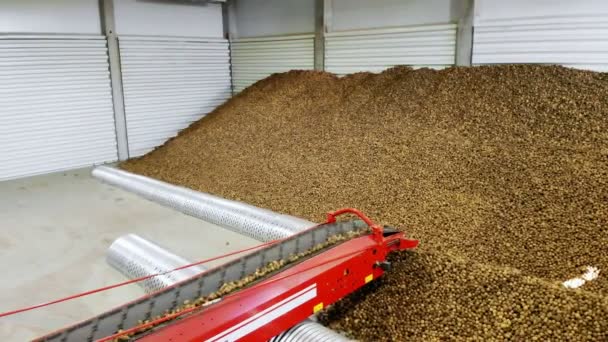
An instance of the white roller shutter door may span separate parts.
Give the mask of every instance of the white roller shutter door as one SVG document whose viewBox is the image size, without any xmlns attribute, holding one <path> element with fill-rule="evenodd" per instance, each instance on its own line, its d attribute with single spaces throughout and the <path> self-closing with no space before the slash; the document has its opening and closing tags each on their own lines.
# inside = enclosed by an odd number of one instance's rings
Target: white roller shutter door
<svg viewBox="0 0 608 342">
<path fill-rule="evenodd" d="M 122 36 L 119 40 L 129 151 L 130 157 L 140 156 L 148 152 L 208 113 L 227 100 L 231 95 L 230 65 L 228 40 L 222 39 Z"/>
<path fill-rule="evenodd" d="M 565 14 L 561 16 L 520 18 L 482 19 L 476 21 L 474 33 L 473 64 L 527 63 L 560 64 L 571 67 L 601 71 L 608 71 L 608 15 L 569 15 Z"/>
<path fill-rule="evenodd" d="M 445 68 L 454 64 L 455 60 L 456 32 L 457 24 L 440 24 L 438 25 L 425 25 L 405 27 L 343 31 L 326 33 L 325 40 L 325 70 L 340 75 L 363 71 L 374 72 L 379 72 L 395 65 L 409 65 L 415 67 Z"/>
<path fill-rule="evenodd" d="M 4 180 L 86 166 L 116 160 L 117 154 L 106 41 L 104 36 L 66 35 L 5 35 L 0 37 L 0 152 L 0 180 Z"/>
<path fill-rule="evenodd" d="M 314 69 L 314 35 L 310 34 L 304 35 L 291 35 L 235 39 L 231 41 L 232 73 L 234 88 L 234 92 L 239 92 L 253 83 L 274 73 L 278 73 L 296 69 L 299 70 L 310 70 Z"/>
</svg>

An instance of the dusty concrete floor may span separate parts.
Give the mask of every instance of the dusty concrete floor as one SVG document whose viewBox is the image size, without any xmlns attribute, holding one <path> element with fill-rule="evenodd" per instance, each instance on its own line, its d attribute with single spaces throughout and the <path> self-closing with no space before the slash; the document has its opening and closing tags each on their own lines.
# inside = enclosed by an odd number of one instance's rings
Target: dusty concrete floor
<svg viewBox="0 0 608 342">
<path fill-rule="evenodd" d="M 90 169 L 78 170 L 0 183 L 0 308 L 1 312 L 43 302 L 125 280 L 123 276 L 105 263 L 105 252 L 113 240 L 126 233 L 137 233 L 190 260 L 199 260 L 255 244 L 256 241 L 147 201 L 129 193 L 101 183 L 90 176 Z M 20 341 L 33 338 L 143 295 L 143 291 L 134 284 L 125 287 L 6 318 L 0 318 L 0 340 Z"/>
</svg>

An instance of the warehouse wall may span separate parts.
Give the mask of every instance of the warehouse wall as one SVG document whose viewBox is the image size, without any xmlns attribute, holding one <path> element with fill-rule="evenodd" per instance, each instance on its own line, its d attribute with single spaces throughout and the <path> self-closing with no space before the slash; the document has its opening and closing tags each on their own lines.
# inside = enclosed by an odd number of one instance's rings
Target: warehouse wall
<svg viewBox="0 0 608 342">
<path fill-rule="evenodd" d="M 130 157 L 146 153 L 229 98 L 232 84 L 236 92 L 273 73 L 296 69 L 314 69 L 314 0 L 234 0 L 232 16 L 232 76 L 228 42 L 223 36 L 222 11 L 220 4 L 175 4 L 152 0 L 115 0 L 116 31 L 118 35 Z M 3 124 L 0 133 L 0 180 L 72 168 L 116 160 L 116 144 L 106 42 L 102 34 L 98 0 L 4 0 L 0 4 L 0 108 Z M 378 72 L 393 65 L 404 64 L 419 67 L 442 68 L 454 64 L 457 23 L 466 8 L 467 0 L 331 0 L 325 36 L 325 69 L 338 74 L 365 71 Z M 496 0 L 476 0 L 473 64 L 514 63 L 554 63 L 585 69 L 608 71 L 608 2 L 603 0 L 514 0 L 507 2 Z"/>
<path fill-rule="evenodd" d="M 314 0 L 235 0 L 232 9 L 234 22 L 231 26 L 231 42 L 232 72 L 234 91 L 238 92 L 257 81 L 275 73 L 283 72 L 295 69 L 310 70 L 314 68 Z"/>
<path fill-rule="evenodd" d="M 112 102 L 105 37 L 101 33 L 98 5 L 97 0 L 5 0 L 0 3 L 0 121 L 0 180 L 87 166 L 92 164 L 116 160 L 117 154 Z"/>
<path fill-rule="evenodd" d="M 401 64 L 417 67 L 443 68 L 455 64 L 458 21 L 465 13 L 469 0 L 327 0 L 325 43 L 325 70 L 339 74 L 344 74 L 361 71 L 379 72 L 391 66 Z M 608 46 L 605 41 L 608 34 L 608 0 L 541 0 L 527 1 L 476 0 L 474 21 L 475 29 L 472 58 L 473 64 L 518 63 L 559 64 L 579 68 L 603 71 L 608 70 Z M 312 68 L 314 50 L 310 50 L 312 37 L 299 37 L 299 44 L 289 35 L 314 29 L 314 1 L 256 1 L 236 0 L 236 24 L 233 57 L 235 89 L 239 90 L 271 73 L 297 68 L 306 69 Z M 256 43 L 252 37 L 265 40 Z M 297 54 L 299 62 L 294 62 Z"/>
<path fill-rule="evenodd" d="M 464 12 L 466 0 L 333 0 L 326 2 L 330 13 L 326 20 L 325 51 L 325 70 L 339 74 L 344 74 L 361 71 L 379 72 L 398 63 L 420 67 L 442 68 L 455 63 L 456 27 L 454 23 Z M 286 1 L 236 0 L 234 8 L 234 18 L 236 22 L 232 27 L 232 57 L 234 90 L 239 91 L 272 73 L 298 69 L 314 69 L 314 0 L 299 1 L 295 0 Z"/>
<path fill-rule="evenodd" d="M 466 0 L 430 0 L 426 1 L 406 0 L 332 0 L 325 36 L 325 70 L 341 75 L 361 71 L 378 72 L 395 65 L 409 65 L 415 67 L 443 68 L 455 64 L 456 33 L 457 27 L 455 24 L 464 12 Z"/>
<path fill-rule="evenodd" d="M 577 1 L 561 0 L 538 0 L 534 1 L 514 0 L 508 2 L 496 0 L 477 0 L 475 11 L 475 28 L 473 58 L 473 64 L 512 63 L 528 63 L 561 64 L 572 67 L 602 71 L 608 71 L 608 44 L 606 38 L 608 34 L 608 2 L 603 0 L 581 0 Z"/>
<path fill-rule="evenodd" d="M 0 180 L 9 179 L 109 162 L 117 159 L 116 131 L 106 38 L 102 33 L 99 0 L 7 0 L 0 3 L 0 118 L 3 123 L 0 127 Z M 146 0 L 114 0 L 115 31 L 119 40 L 120 72 L 117 77 L 122 81 L 125 113 L 130 157 L 141 155 L 161 144 L 229 98 L 231 91 L 229 48 L 228 41 L 223 38 L 222 9 L 220 4 L 176 4 Z"/>
<path fill-rule="evenodd" d="M 172 4 L 165 2 L 134 0 L 115 0 L 116 31 L 118 35 L 120 53 L 129 156 L 133 157 L 145 154 L 212 110 L 231 96 L 231 84 L 229 50 L 228 42 L 223 36 L 222 9 L 220 4 L 190 4 L 186 3 Z"/>
</svg>

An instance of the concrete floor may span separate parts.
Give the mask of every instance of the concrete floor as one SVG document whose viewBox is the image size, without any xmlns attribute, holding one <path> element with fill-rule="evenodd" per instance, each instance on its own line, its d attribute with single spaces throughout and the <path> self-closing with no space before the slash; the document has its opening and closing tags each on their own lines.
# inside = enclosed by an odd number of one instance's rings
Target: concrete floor
<svg viewBox="0 0 608 342">
<path fill-rule="evenodd" d="M 105 252 L 115 238 L 127 233 L 139 234 L 190 260 L 199 260 L 253 245 L 258 242 L 251 239 L 158 205 L 116 188 L 103 184 L 90 176 L 90 169 L 78 170 L 0 183 L 0 261 L 0 312 L 40 303 L 125 280 L 123 276 L 105 263 Z M 135 284 L 71 301 L 0 319 L 0 341 L 21 341 L 33 338 L 96 314 L 143 295 L 143 291 Z"/>
</svg>

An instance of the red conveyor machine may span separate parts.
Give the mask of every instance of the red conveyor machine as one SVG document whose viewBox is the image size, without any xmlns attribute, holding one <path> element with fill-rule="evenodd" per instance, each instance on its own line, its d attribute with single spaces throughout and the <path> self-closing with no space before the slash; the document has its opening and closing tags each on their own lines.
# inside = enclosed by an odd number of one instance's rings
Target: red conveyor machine
<svg viewBox="0 0 608 342">
<path fill-rule="evenodd" d="M 264 341 L 286 330 L 379 277 L 391 267 L 387 259 L 389 252 L 415 248 L 419 241 L 405 238 L 404 233 L 389 227 L 378 226 L 358 210 L 349 208 L 330 213 L 326 222 L 284 239 L 273 241 L 245 250 L 249 252 L 221 266 L 208 270 L 189 279 L 38 339 L 40 341 L 105 341 L 134 340 L 150 342 L 162 341 Z M 346 213 L 357 215 L 358 219 L 347 221 L 337 221 L 336 217 Z"/>
</svg>

